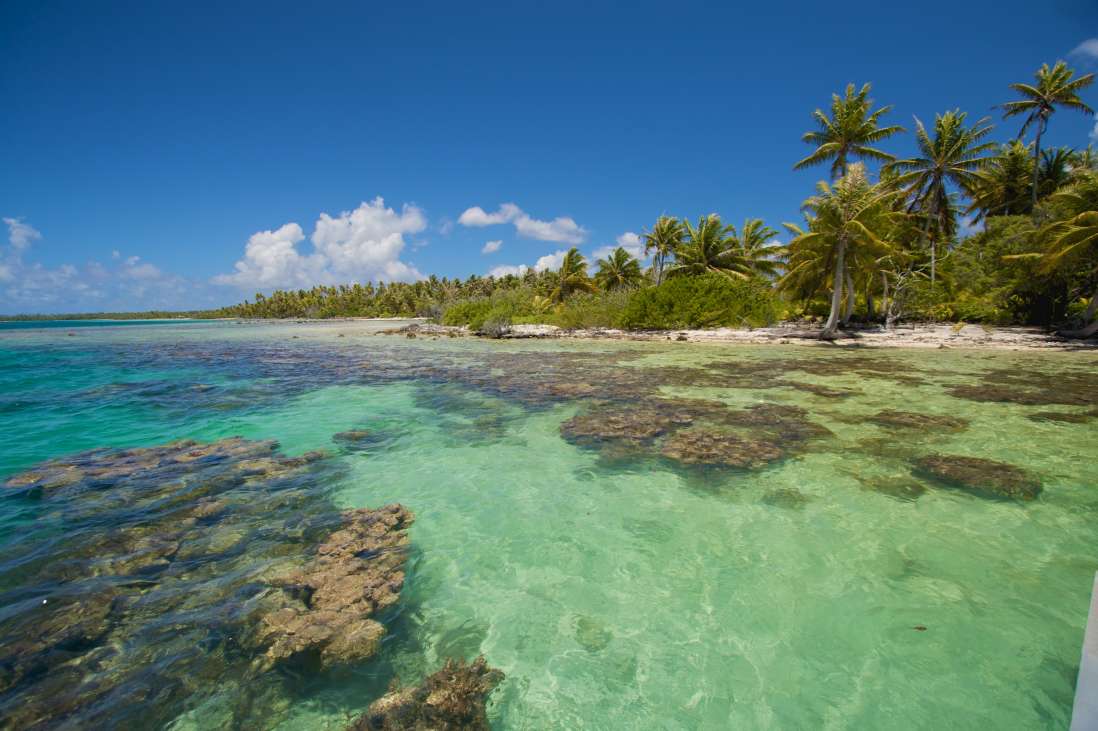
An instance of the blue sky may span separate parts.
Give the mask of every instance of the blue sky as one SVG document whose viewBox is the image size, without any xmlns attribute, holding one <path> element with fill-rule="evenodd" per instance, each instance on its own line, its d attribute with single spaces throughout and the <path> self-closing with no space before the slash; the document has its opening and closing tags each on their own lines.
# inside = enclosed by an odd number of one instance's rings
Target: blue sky
<svg viewBox="0 0 1098 731">
<path fill-rule="evenodd" d="M 828 170 L 792 171 L 792 164 L 809 152 L 799 136 L 811 126 L 810 113 L 848 82 L 872 82 L 877 103 L 895 105 L 889 120 L 906 126 L 952 107 L 995 118 L 1000 140 L 1017 133 L 992 107 L 1011 98 L 1009 82 L 1029 80 L 1040 63 L 1065 58 L 1080 71 L 1098 70 L 1098 5 L 1092 0 L 841 4 L 770 2 L 735 8 L 734 4 L 450 3 L 99 3 L 10 0 L 0 6 L 0 210 L 7 239 L 0 239 L 0 313 L 196 307 L 231 303 L 260 290 L 322 282 L 484 274 L 496 267 L 545 264 L 574 243 L 588 254 L 638 233 L 662 213 L 694 216 L 716 211 L 737 224 L 750 215 L 774 225 L 800 220 L 799 205 Z M 1047 142 L 1081 147 L 1097 132 L 1095 119 L 1064 110 L 1052 119 Z M 884 146 L 898 155 L 911 151 L 909 134 Z M 1083 97 L 1098 107 L 1098 88 Z"/>
</svg>

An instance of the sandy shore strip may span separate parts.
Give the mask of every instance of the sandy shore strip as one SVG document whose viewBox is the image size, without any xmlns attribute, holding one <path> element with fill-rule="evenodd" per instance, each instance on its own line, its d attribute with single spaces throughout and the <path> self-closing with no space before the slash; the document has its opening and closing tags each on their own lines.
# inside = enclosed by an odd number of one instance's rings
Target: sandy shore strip
<svg viewBox="0 0 1098 731">
<path fill-rule="evenodd" d="M 537 338 L 663 341 L 722 344 L 770 344 L 852 348 L 875 347 L 1000 349 L 1007 350 L 1081 350 L 1098 352 L 1098 339 L 1082 340 L 1063 338 L 1043 329 L 1034 327 L 988 327 L 979 325 L 933 324 L 902 325 L 892 329 L 878 327 L 841 331 L 836 340 L 820 340 L 818 327 L 796 324 L 785 324 L 772 327 L 748 329 L 725 328 L 658 331 L 628 331 L 612 329 L 591 329 L 567 330 L 550 325 L 514 325 L 502 337 L 506 339 Z M 403 327 L 382 331 L 382 334 L 413 336 L 475 336 L 466 328 L 416 322 Z"/>
</svg>

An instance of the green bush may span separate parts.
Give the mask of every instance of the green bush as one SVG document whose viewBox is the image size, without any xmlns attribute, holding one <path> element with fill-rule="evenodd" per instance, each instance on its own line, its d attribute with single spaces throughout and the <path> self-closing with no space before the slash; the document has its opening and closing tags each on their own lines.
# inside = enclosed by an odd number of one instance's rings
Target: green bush
<svg viewBox="0 0 1098 731">
<path fill-rule="evenodd" d="M 446 308 L 441 317 L 442 324 L 452 326 L 461 326 L 466 325 L 475 330 L 480 328 L 492 309 L 492 302 L 487 298 L 482 299 L 464 300 L 453 303 Z"/>
<path fill-rule="evenodd" d="M 639 289 L 631 295 L 619 321 L 621 326 L 628 329 L 668 329 L 730 326 L 735 327 L 759 327 L 771 324 L 780 319 L 781 309 L 769 285 L 761 280 L 736 280 L 721 274 L 711 273 L 699 276 L 672 278 L 657 287 Z"/>
<path fill-rule="evenodd" d="M 540 322 L 544 322 L 568 329 L 605 328 L 619 327 L 622 315 L 627 306 L 629 294 L 621 291 L 613 292 L 584 293 L 571 296 L 548 315 L 540 318 Z"/>
</svg>

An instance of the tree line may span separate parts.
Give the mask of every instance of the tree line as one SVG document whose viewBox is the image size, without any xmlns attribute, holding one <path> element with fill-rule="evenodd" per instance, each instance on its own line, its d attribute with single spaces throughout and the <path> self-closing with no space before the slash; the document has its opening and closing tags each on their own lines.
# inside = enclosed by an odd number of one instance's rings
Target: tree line
<svg viewBox="0 0 1098 731">
<path fill-rule="evenodd" d="M 670 280 L 708 275 L 765 283 L 790 316 L 818 314 L 827 338 L 854 319 L 892 323 L 901 318 L 1052 324 L 1074 319 L 1082 326 L 1070 333 L 1087 337 L 1098 332 L 1098 158 L 1093 149 L 1047 148 L 1041 145 L 1054 114 L 1061 109 L 1095 114 L 1078 94 L 1094 82 L 1094 74 L 1078 75 L 1062 61 L 1039 68 L 1032 83 L 1010 84 L 1017 97 L 1000 105 L 1004 119 L 1022 121 L 1015 138 L 995 143 L 990 117 L 972 120 L 959 108 L 936 114 L 931 125 L 914 118 L 915 156 L 899 159 L 881 145 L 908 130 L 883 121 L 893 108 L 873 102 L 870 84 L 850 85 L 813 113 L 814 128 L 802 137 L 814 149 L 793 168 L 828 165 L 830 175 L 802 205 L 803 222 L 782 224 L 790 240 L 779 245 L 776 231 L 755 217 L 733 226 L 714 213 L 690 219 L 662 215 L 643 235 L 649 268 L 621 246 L 594 263 L 595 271 L 575 247 L 567 252 L 557 270 L 459 280 L 434 277 L 412 283 L 370 283 L 277 292 L 209 314 L 228 317 L 441 316 L 461 303 L 505 300 L 521 317 L 551 316 L 577 299 L 592 304 L 601 296 L 624 304 L 623 293 L 667 285 Z"/>
</svg>

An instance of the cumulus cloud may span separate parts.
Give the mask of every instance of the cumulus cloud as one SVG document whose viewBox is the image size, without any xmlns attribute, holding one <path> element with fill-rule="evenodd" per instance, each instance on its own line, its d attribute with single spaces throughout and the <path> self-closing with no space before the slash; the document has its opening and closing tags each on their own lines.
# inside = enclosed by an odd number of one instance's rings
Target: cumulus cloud
<svg viewBox="0 0 1098 731">
<path fill-rule="evenodd" d="M 498 278 L 510 275 L 522 276 L 530 269 L 526 264 L 520 265 L 502 265 L 494 267 L 488 271 L 488 276 Z"/>
<path fill-rule="evenodd" d="M 540 257 L 535 263 L 533 268 L 536 272 L 540 272 L 548 270 L 557 269 L 562 265 L 565 256 L 567 252 L 563 250 L 559 250 L 551 254 Z"/>
<path fill-rule="evenodd" d="M 488 271 L 488 275 L 499 278 L 511 274 L 522 276 L 528 271 L 542 272 L 547 270 L 558 269 L 561 265 L 566 254 L 566 250 L 559 250 L 553 253 L 543 256 L 538 259 L 532 267 L 525 264 L 513 265 L 502 265 L 494 267 Z"/>
<path fill-rule="evenodd" d="M 459 224 L 468 227 L 482 227 L 508 223 L 513 224 L 518 234 L 523 237 L 546 241 L 574 244 L 583 243 L 588 232 L 569 217 L 557 217 L 550 221 L 535 219 L 513 203 L 503 203 L 495 213 L 489 213 L 479 206 L 470 207 L 462 213 L 458 220 Z"/>
<path fill-rule="evenodd" d="M 17 218 L 9 217 L 5 217 L 1 220 L 8 226 L 9 232 L 9 242 L 13 248 L 19 251 L 27 249 L 33 240 L 41 239 L 41 233 L 33 227 Z"/>
<path fill-rule="evenodd" d="M 638 259 L 643 259 L 645 255 L 643 242 L 639 234 L 627 231 L 617 237 L 615 245 L 607 245 L 594 250 L 591 255 L 593 259 L 601 259 L 607 257 L 618 247 L 624 248 L 630 255 Z"/>
<path fill-rule="evenodd" d="M 1094 61 L 1098 61 L 1098 37 L 1085 40 L 1070 52 L 1072 56 L 1085 58 Z"/>
<path fill-rule="evenodd" d="M 481 254 L 491 254 L 499 251 L 502 245 L 502 240 L 493 240 L 485 243 L 481 250 Z"/>
<path fill-rule="evenodd" d="M 1095 124 L 1089 135 L 1091 141 L 1097 143 L 1098 143 L 1098 115 L 1096 115 Z"/>
<path fill-rule="evenodd" d="M 421 210 L 406 204 L 399 213 L 386 205 L 380 196 L 336 217 L 322 212 L 315 224 L 311 240 L 313 252 L 303 254 L 296 246 L 306 238 L 300 224 L 290 222 L 275 230 L 261 231 L 249 237 L 243 258 L 237 262 L 233 273 L 216 276 L 213 281 L 218 284 L 263 288 L 296 287 L 369 280 L 412 281 L 423 277 L 418 270 L 400 259 L 405 243 L 405 235 L 423 231 L 428 224 Z"/>
</svg>

